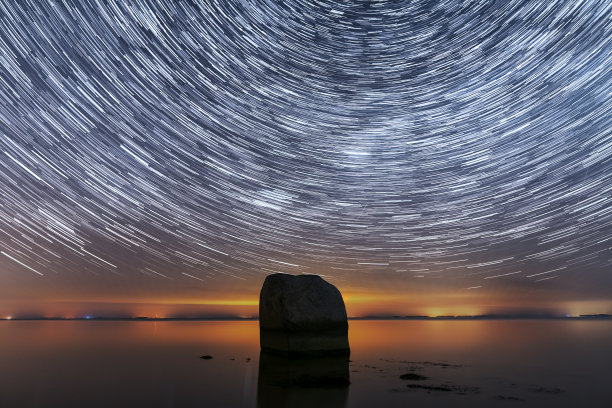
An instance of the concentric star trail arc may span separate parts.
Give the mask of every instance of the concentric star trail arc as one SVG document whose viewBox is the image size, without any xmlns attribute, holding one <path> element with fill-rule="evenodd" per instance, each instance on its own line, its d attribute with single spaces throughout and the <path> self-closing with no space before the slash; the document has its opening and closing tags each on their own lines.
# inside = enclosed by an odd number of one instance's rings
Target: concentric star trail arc
<svg viewBox="0 0 612 408">
<path fill-rule="evenodd" d="M 151 279 L 183 279 L 205 285 L 218 279 L 245 279 L 276 271 L 323 274 L 339 280 L 392 274 L 397 279 L 430 278 L 459 279 L 468 290 L 503 281 L 546 284 L 561 276 L 579 280 L 611 268 L 612 242 L 611 22 L 612 2 L 600 0 L 580 1 L 288 1 L 256 0 L 196 1 L 32 1 L 0 1 L 0 219 L 1 267 L 50 280 L 73 274 L 143 275 Z"/>
</svg>

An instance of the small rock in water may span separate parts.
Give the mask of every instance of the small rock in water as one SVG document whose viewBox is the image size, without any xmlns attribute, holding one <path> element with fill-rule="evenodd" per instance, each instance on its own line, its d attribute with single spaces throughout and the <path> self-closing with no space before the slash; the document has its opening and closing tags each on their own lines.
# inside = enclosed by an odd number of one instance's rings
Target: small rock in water
<svg viewBox="0 0 612 408">
<path fill-rule="evenodd" d="M 502 401 L 524 401 L 523 399 L 516 397 L 512 396 L 508 396 L 498 395 L 494 397 L 494 399 Z"/>
<path fill-rule="evenodd" d="M 429 391 L 427 392 L 435 391 L 452 392 L 463 395 L 470 394 L 479 394 L 481 390 L 477 387 L 457 385 L 449 385 L 447 384 L 435 385 L 408 384 L 407 383 L 407 387 L 411 389 L 421 389 Z"/>
<path fill-rule="evenodd" d="M 206 360 L 209 360 L 213 358 L 211 355 L 204 355 L 199 358 Z"/>
<path fill-rule="evenodd" d="M 400 375 L 400 379 L 404 380 L 419 381 L 426 380 L 429 378 L 428 377 L 421 375 L 413 373 L 405 373 L 407 374 Z"/>
<path fill-rule="evenodd" d="M 444 385 L 433 386 L 425 385 L 412 384 L 408 384 L 407 386 L 408 388 L 417 389 L 422 389 L 430 391 L 440 391 L 449 392 L 453 390 L 451 387 Z"/>
<path fill-rule="evenodd" d="M 537 387 L 530 389 L 530 391 L 538 393 L 558 394 L 565 392 L 562 389 L 558 388 L 550 388 L 539 386 L 541 387 Z"/>
</svg>

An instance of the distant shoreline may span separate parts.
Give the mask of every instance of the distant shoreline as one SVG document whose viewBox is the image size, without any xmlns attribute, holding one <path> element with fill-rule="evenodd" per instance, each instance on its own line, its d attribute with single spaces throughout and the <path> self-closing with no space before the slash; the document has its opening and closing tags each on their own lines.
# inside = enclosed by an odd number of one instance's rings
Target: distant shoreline
<svg viewBox="0 0 612 408">
<path fill-rule="evenodd" d="M 356 317 L 349 317 L 348 320 L 368 320 L 372 321 L 381 320 L 388 321 L 411 320 L 438 321 L 447 321 L 452 320 L 456 321 L 477 320 L 570 320 L 574 321 L 579 320 L 612 320 L 612 315 L 608 314 L 588 314 L 590 315 L 568 316 L 536 315 L 493 315 L 471 316 L 438 316 L 434 317 L 424 316 L 378 316 Z M 73 318 L 51 317 L 15 317 L 8 319 L 0 319 L 0 321 L 140 321 L 217 321 L 258 321 L 258 317 L 252 317 L 246 318 L 217 316 L 219 317 L 183 317 L 167 318 L 145 317 L 81 317 Z"/>
</svg>

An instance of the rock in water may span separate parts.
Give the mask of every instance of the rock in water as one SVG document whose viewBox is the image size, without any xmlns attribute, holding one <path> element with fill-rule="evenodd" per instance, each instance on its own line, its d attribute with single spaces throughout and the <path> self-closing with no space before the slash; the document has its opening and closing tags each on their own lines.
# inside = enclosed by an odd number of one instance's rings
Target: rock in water
<svg viewBox="0 0 612 408">
<path fill-rule="evenodd" d="M 262 351 L 293 356 L 316 355 L 350 355 L 348 340 L 348 326 L 346 310 L 342 297 L 338 289 L 317 275 L 305 275 L 273 274 L 266 277 L 260 295 L 259 310 L 260 332 L 260 342 Z"/>
<path fill-rule="evenodd" d="M 270 354 L 262 351 L 260 355 L 257 394 L 257 407 L 303 408 L 346 407 L 347 403 L 350 382 L 349 377 L 349 364 L 347 356 L 299 357 L 290 357 Z"/>
</svg>

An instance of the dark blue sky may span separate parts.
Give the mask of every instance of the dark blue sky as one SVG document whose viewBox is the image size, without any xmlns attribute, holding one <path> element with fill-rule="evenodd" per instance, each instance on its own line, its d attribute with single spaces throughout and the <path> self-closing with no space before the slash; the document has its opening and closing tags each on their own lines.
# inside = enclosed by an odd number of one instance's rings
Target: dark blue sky
<svg viewBox="0 0 612 408">
<path fill-rule="evenodd" d="M 26 301 L 122 293 L 122 298 L 165 297 L 201 292 L 247 291 L 271 272 L 320 273 L 342 287 L 413 292 L 487 293 L 493 297 L 525 292 L 533 299 L 612 300 L 612 257 L 611 4 L 607 1 L 346 1 L 92 1 L 0 3 L 0 298 Z"/>
</svg>

